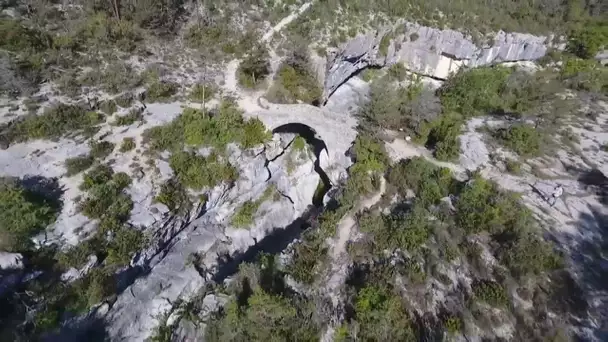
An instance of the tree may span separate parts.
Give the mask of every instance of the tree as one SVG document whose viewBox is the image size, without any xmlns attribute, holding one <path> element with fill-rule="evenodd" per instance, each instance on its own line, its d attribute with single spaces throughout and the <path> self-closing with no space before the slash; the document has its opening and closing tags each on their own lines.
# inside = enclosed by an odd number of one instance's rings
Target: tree
<svg viewBox="0 0 608 342">
<path fill-rule="evenodd" d="M 239 83 L 246 88 L 253 88 L 267 76 L 270 72 L 270 64 L 268 60 L 268 52 L 266 48 L 262 46 L 258 46 L 253 49 L 247 57 L 239 64 L 238 75 Z"/>
</svg>

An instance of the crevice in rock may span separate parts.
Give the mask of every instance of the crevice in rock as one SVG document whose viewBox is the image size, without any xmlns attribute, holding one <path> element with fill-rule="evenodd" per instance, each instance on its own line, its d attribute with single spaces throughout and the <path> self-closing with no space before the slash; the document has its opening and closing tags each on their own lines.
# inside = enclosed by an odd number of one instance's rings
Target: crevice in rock
<svg viewBox="0 0 608 342">
<path fill-rule="evenodd" d="M 314 169 L 320 177 L 323 183 L 323 189 L 317 194 L 313 200 L 313 206 L 318 207 L 323 205 L 322 200 L 325 195 L 331 188 L 332 184 L 327 174 L 320 166 L 320 156 L 324 149 L 329 157 L 329 154 L 326 143 L 321 138 L 313 128 L 307 125 L 299 123 L 287 123 L 289 124 L 282 125 L 276 128 L 271 132 L 276 133 L 291 133 L 296 134 L 302 137 L 312 149 L 315 156 Z"/>
<path fill-rule="evenodd" d="M 290 196 L 281 191 L 277 189 L 277 191 L 281 196 L 286 198 L 290 201 L 293 206 L 294 202 Z"/>
<path fill-rule="evenodd" d="M 273 162 L 283 155 L 285 154 L 285 153 L 289 148 L 295 139 L 294 137 L 283 149 L 282 152 L 278 154 L 278 155 L 271 159 L 266 158 L 264 166 L 266 169 L 268 173 L 268 177 L 266 180 L 267 183 L 272 177 L 272 173 L 269 168 L 268 165 L 271 163 L 269 162 Z"/>
</svg>

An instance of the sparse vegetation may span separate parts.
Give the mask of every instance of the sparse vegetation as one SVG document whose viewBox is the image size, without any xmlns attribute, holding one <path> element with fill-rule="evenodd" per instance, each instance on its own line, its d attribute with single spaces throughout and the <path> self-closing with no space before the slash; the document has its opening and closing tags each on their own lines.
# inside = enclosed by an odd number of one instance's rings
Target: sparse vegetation
<svg viewBox="0 0 608 342">
<path fill-rule="evenodd" d="M 172 96 L 176 94 L 178 90 L 178 85 L 175 83 L 167 81 L 155 81 L 148 86 L 145 96 L 145 100 L 150 103 L 157 102 L 168 102 L 171 100 Z"/>
<path fill-rule="evenodd" d="M 98 124 L 102 122 L 102 116 L 95 112 L 88 112 L 79 107 L 71 105 L 61 104 L 48 109 L 41 115 L 28 115 L 23 120 L 18 120 L 13 124 L 7 126 L 4 130 L 0 129 L 3 133 L 4 139 L 9 142 L 21 142 L 33 139 L 56 139 L 72 132 L 81 132 L 85 130 L 94 130 Z"/>
<path fill-rule="evenodd" d="M 244 202 L 238 209 L 232 218 L 232 226 L 239 228 L 246 228 L 250 226 L 254 223 L 254 217 L 262 203 L 271 198 L 277 191 L 275 185 L 269 185 L 266 189 L 260 198 L 253 200 L 249 200 Z"/>
<path fill-rule="evenodd" d="M 117 116 L 115 122 L 114 120 L 113 125 L 120 126 L 126 126 L 131 125 L 136 122 L 138 121 L 142 121 L 143 119 L 143 114 L 141 110 L 137 109 L 131 109 L 128 114 L 120 116 Z"/>
</svg>

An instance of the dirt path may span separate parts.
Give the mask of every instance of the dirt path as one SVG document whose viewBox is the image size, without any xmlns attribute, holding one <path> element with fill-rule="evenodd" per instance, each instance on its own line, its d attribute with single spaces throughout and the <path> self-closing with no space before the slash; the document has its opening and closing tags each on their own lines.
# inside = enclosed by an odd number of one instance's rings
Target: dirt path
<svg viewBox="0 0 608 342">
<path fill-rule="evenodd" d="M 313 2 L 311 1 L 304 4 L 299 8 L 295 11 L 283 19 L 263 35 L 262 42 L 268 42 L 276 32 L 278 32 L 286 26 L 290 24 L 292 21 L 296 19 L 311 6 Z"/>
</svg>

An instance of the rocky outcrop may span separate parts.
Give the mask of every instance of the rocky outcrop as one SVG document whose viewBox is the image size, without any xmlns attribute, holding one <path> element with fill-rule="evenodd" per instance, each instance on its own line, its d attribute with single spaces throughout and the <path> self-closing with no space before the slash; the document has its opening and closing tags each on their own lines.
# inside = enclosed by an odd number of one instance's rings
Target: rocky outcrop
<svg viewBox="0 0 608 342">
<path fill-rule="evenodd" d="M 438 79 L 446 79 L 449 75 L 464 66 L 474 67 L 512 61 L 535 60 L 545 56 L 550 39 L 546 37 L 527 34 L 498 32 L 488 46 L 477 46 L 471 38 L 457 31 L 432 28 L 410 23 L 405 23 L 391 29 L 382 29 L 365 35 L 361 35 L 348 42 L 341 50 L 336 53 L 328 64 L 325 81 L 324 100 L 332 95 L 335 90 L 356 72 L 368 67 L 383 67 L 402 62 L 409 71 L 422 75 Z"/>
</svg>

